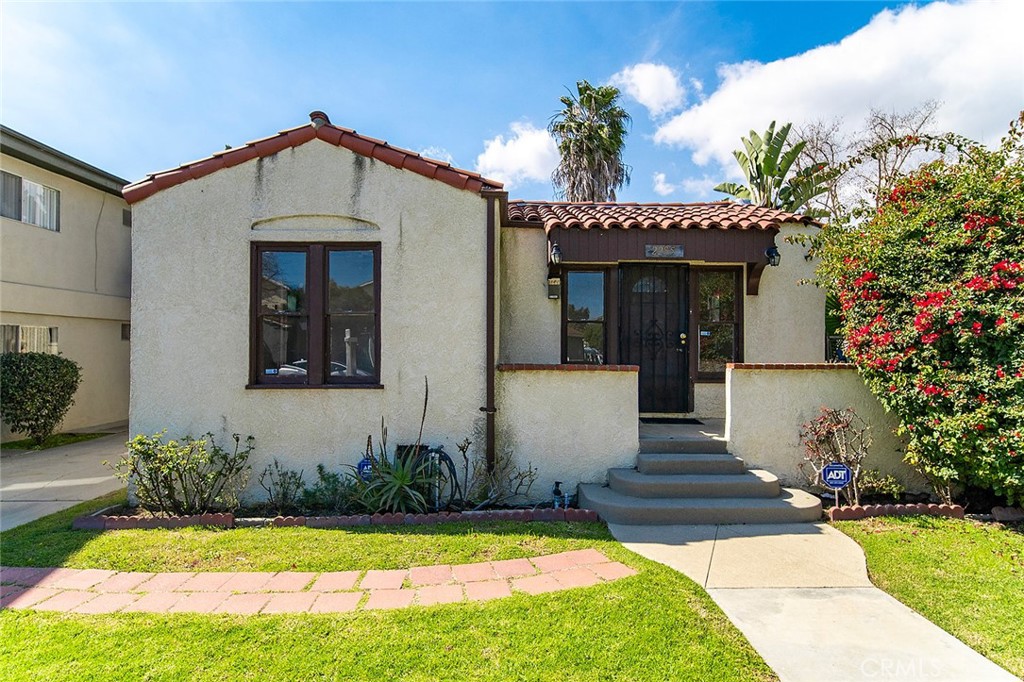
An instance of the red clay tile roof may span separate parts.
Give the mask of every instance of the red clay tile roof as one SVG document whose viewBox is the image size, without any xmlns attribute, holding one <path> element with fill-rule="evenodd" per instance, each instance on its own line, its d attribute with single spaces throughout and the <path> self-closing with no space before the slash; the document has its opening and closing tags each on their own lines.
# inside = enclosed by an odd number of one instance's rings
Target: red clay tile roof
<svg viewBox="0 0 1024 682">
<path fill-rule="evenodd" d="M 678 229 L 720 229 L 761 230 L 778 229 L 784 222 L 821 226 L 820 222 L 811 218 L 774 209 L 726 201 L 709 203 L 681 203 L 669 204 L 540 202 L 513 200 L 508 203 L 508 218 L 515 223 L 535 223 L 544 227 L 547 232 L 557 228 L 566 229 Z"/>
<path fill-rule="evenodd" d="M 485 178 L 474 172 L 456 168 L 445 162 L 428 158 L 415 152 L 393 146 L 384 141 L 357 134 L 354 130 L 333 125 L 328 122 L 317 127 L 312 123 L 283 131 L 276 135 L 247 143 L 243 146 L 218 152 L 209 157 L 185 164 L 177 168 L 150 174 L 144 179 L 126 186 L 122 194 L 129 204 L 133 204 L 162 190 L 256 158 L 269 156 L 290 147 L 296 147 L 317 138 L 367 157 L 373 158 L 400 169 L 406 169 L 429 178 L 435 179 L 457 188 L 477 192 L 486 189 L 502 189 L 501 183 Z"/>
</svg>

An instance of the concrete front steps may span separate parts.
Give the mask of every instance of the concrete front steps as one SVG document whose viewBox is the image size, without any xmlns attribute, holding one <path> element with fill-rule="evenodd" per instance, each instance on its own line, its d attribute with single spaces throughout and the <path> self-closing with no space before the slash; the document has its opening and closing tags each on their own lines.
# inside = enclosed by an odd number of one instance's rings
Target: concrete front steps
<svg viewBox="0 0 1024 682">
<path fill-rule="evenodd" d="M 821 504 L 818 498 L 801 490 L 782 488 L 774 475 L 766 471 L 747 469 L 743 461 L 727 453 L 725 440 L 706 437 L 686 437 L 682 438 L 644 437 L 642 430 L 636 469 L 609 469 L 608 486 L 586 484 L 579 486 L 580 507 L 595 510 L 607 522 L 628 525 L 711 524 L 769 524 L 819 521 L 821 517 Z"/>
</svg>

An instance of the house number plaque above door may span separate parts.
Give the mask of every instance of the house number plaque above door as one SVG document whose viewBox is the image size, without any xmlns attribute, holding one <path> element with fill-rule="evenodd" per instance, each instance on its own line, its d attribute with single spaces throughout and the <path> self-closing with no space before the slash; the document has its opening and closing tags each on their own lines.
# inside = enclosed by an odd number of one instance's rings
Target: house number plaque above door
<svg viewBox="0 0 1024 682">
<path fill-rule="evenodd" d="M 649 258 L 678 259 L 684 258 L 684 247 L 681 245 L 655 245 L 649 244 L 645 246 L 645 257 Z"/>
</svg>

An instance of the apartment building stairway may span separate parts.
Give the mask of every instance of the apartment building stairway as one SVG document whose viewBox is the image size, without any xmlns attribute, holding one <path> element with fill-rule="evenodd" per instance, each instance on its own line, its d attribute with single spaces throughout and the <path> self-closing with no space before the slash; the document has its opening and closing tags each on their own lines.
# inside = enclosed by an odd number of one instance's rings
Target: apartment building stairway
<svg viewBox="0 0 1024 682">
<path fill-rule="evenodd" d="M 608 486 L 582 484 L 579 490 L 580 507 L 595 510 L 606 522 L 630 525 L 702 524 L 768 524 L 818 521 L 821 517 L 821 502 L 817 497 L 800 490 L 781 487 L 777 478 L 771 472 L 747 468 L 743 460 L 728 453 L 721 421 L 708 421 L 700 425 L 640 424 L 640 448 L 635 468 L 608 469 Z"/>
</svg>

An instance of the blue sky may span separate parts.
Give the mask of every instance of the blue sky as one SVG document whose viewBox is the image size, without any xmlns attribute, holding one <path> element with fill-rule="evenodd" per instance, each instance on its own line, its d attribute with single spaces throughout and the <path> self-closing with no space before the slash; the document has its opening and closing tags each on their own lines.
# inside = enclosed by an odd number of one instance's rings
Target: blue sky
<svg viewBox="0 0 1024 682">
<path fill-rule="evenodd" d="M 1024 54 L 1017 33 L 1024 24 L 1023 2 L 983 2 L 908 4 L 867 2 L 645 3 L 87 3 L 3 2 L 0 120 L 10 127 L 129 180 L 304 123 L 313 109 L 327 111 L 333 122 L 504 180 L 514 197 L 553 199 L 549 176 L 555 157 L 544 128 L 559 106 L 558 98 L 579 79 L 619 85 L 634 122 L 624 158 L 633 168 L 632 183 L 618 195 L 623 201 L 688 201 L 720 198 L 709 188 L 737 172 L 729 153 L 750 128 L 762 130 L 772 120 L 842 119 L 846 131 L 855 130 L 872 107 L 900 111 L 932 98 L 942 103 L 935 125 L 993 143 L 1024 103 Z"/>
</svg>

